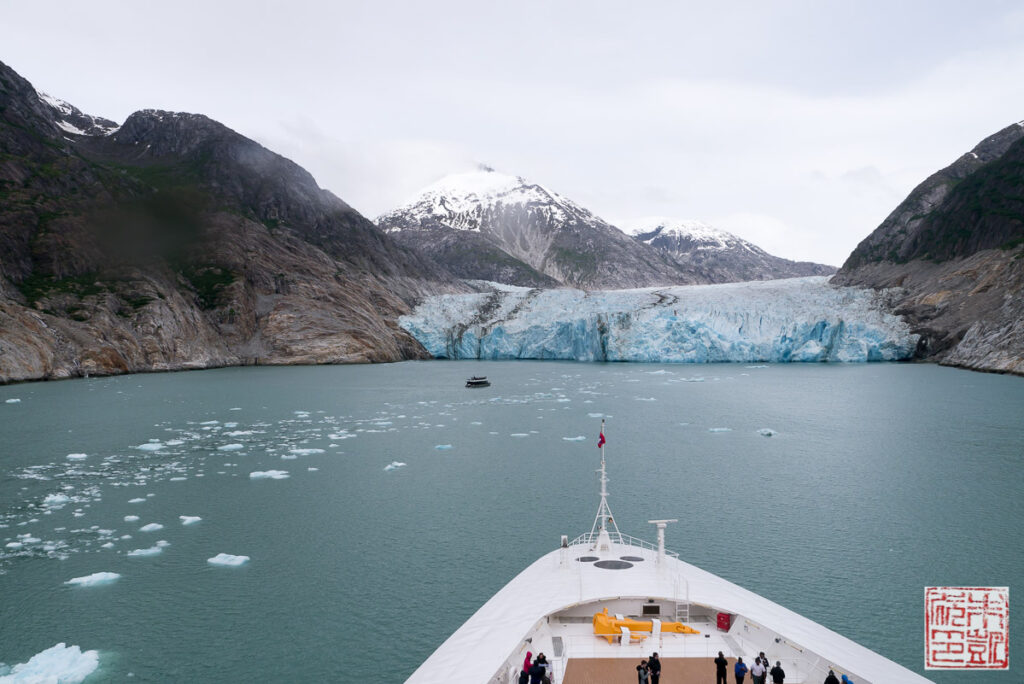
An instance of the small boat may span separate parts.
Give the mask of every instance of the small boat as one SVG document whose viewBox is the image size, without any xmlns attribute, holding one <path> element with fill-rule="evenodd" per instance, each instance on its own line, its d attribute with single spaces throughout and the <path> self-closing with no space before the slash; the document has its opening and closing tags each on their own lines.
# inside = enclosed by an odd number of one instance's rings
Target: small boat
<svg viewBox="0 0 1024 684">
<path fill-rule="evenodd" d="M 490 382 L 487 380 L 486 376 L 473 376 L 468 379 L 465 386 L 468 388 L 486 387 L 490 386 Z"/>
</svg>

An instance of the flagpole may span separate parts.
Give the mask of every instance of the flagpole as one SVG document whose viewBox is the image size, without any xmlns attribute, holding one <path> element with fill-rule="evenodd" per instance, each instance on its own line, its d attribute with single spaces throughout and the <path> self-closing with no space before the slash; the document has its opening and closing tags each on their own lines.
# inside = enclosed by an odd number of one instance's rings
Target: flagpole
<svg viewBox="0 0 1024 684">
<path fill-rule="evenodd" d="M 605 420 L 602 420 L 599 444 L 601 452 L 601 467 L 599 471 L 601 484 L 599 508 L 592 529 L 591 536 L 595 541 L 602 531 L 606 532 L 610 538 L 611 528 L 614 528 L 618 543 L 622 543 L 622 538 L 616 523 L 613 518 L 607 501 L 608 493 L 607 485 L 608 481 L 604 448 L 606 441 L 604 436 Z"/>
</svg>

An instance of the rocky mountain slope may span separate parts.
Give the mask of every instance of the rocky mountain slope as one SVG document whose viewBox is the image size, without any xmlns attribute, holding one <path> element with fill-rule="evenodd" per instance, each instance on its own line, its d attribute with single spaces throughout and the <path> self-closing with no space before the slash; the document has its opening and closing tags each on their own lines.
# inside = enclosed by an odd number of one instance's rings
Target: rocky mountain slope
<svg viewBox="0 0 1024 684">
<path fill-rule="evenodd" d="M 836 284 L 878 288 L 901 287 L 904 292 L 896 308 L 921 336 L 918 352 L 921 357 L 973 369 L 1024 374 L 1024 121 L 992 135 L 946 168 L 926 179 L 857 247 L 832 281 Z"/>
<path fill-rule="evenodd" d="M 474 172 L 449 176 L 423 190 L 413 201 L 378 218 L 378 225 L 401 244 L 411 246 L 442 263 L 462 278 L 490 280 L 529 287 L 573 286 L 588 289 L 633 287 L 706 282 L 680 268 L 670 257 L 631 238 L 571 200 L 527 180 L 482 167 Z"/>
<path fill-rule="evenodd" d="M 205 116 L 148 110 L 134 113 L 119 127 L 38 92 L 14 71 L 0 63 L 0 381 L 253 363 L 320 363 L 399 360 L 424 356 L 421 347 L 394 322 L 423 293 L 466 290 L 446 271 L 396 243 L 341 200 L 319 187 L 302 168 Z"/>
<path fill-rule="evenodd" d="M 711 283 L 735 282 L 826 275 L 831 275 L 837 270 L 833 267 L 809 262 L 796 262 L 771 255 L 759 247 L 732 234 L 699 221 L 687 221 L 658 217 L 648 217 L 622 225 L 624 230 L 638 240 L 670 255 L 684 269 Z"/>
</svg>

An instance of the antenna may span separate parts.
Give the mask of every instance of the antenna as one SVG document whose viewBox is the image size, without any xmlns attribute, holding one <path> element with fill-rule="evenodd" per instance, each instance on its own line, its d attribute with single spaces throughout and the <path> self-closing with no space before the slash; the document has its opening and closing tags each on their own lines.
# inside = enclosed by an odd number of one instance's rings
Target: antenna
<svg viewBox="0 0 1024 684">
<path fill-rule="evenodd" d="M 659 564 L 663 562 L 665 557 L 665 530 L 668 523 L 678 522 L 678 519 L 663 519 L 659 520 L 649 520 L 648 522 L 656 525 L 657 529 L 658 549 L 658 560 Z"/>
<path fill-rule="evenodd" d="M 607 500 L 608 495 L 607 486 L 608 479 L 606 471 L 604 430 L 606 421 L 602 420 L 599 444 L 601 452 L 601 468 L 596 472 L 600 472 L 601 492 L 600 504 L 591 532 L 591 538 L 595 541 L 602 532 L 606 532 L 610 537 L 612 528 L 620 544 L 622 543 L 622 537 L 611 513 Z"/>
</svg>

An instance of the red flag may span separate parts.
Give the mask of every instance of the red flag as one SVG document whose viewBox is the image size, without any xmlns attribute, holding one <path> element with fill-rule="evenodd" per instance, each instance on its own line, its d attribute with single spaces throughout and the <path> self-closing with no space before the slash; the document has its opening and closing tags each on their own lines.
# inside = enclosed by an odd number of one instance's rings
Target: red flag
<svg viewBox="0 0 1024 684">
<path fill-rule="evenodd" d="M 598 448 L 601 448 L 606 442 L 606 440 L 602 430 L 599 437 Z"/>
</svg>

